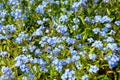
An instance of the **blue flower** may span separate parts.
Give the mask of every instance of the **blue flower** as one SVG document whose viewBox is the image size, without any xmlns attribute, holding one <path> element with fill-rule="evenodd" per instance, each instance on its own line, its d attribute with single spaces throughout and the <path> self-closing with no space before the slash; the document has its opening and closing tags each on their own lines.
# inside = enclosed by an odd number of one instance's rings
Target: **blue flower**
<svg viewBox="0 0 120 80">
<path fill-rule="evenodd" d="M 72 50 L 71 53 L 72 55 L 76 55 L 77 53 L 77 51 L 76 50 Z"/>
<path fill-rule="evenodd" d="M 59 54 L 61 50 L 59 48 L 55 48 L 53 51 L 54 56 L 55 55 L 58 55 Z"/>
<path fill-rule="evenodd" d="M 22 51 L 23 53 L 27 53 L 28 51 L 27 47 L 22 47 Z"/>
<path fill-rule="evenodd" d="M 107 37 L 106 32 L 102 31 L 99 33 L 99 35 L 104 37 L 105 39 Z"/>
<path fill-rule="evenodd" d="M 31 80 L 34 80 L 35 75 L 34 77 L 33 73 L 30 72 L 29 76 Z"/>
<path fill-rule="evenodd" d="M 84 75 L 83 77 L 82 75 L 82 80 L 88 80 L 88 75 Z"/>
<path fill-rule="evenodd" d="M 79 23 L 80 20 L 77 18 L 73 18 L 73 21 L 75 24 Z"/>
<path fill-rule="evenodd" d="M 0 32 L 3 32 L 1 31 L 3 28 L 3 26 L 0 22 Z"/>
<path fill-rule="evenodd" d="M 42 20 L 37 20 L 37 22 L 40 26 L 41 25 L 44 23 Z"/>
<path fill-rule="evenodd" d="M 9 53 L 6 51 L 2 51 L 4 52 L 0 52 L 0 56 L 4 57 Z"/>
<path fill-rule="evenodd" d="M 47 52 L 50 53 L 52 52 L 52 50 L 50 46 L 49 45 L 46 49 Z"/>
<path fill-rule="evenodd" d="M 4 4 L 0 3 L 0 8 L 3 8 L 4 6 Z"/>
<path fill-rule="evenodd" d="M 68 1 L 63 1 L 63 4 L 67 5 L 68 3 Z"/>
<path fill-rule="evenodd" d="M 115 21 L 114 23 L 118 26 L 120 26 L 120 21 Z"/>
<path fill-rule="evenodd" d="M 63 67 L 61 63 L 59 62 L 60 63 L 56 64 L 56 70 L 59 72 L 61 72 Z"/>
<path fill-rule="evenodd" d="M 104 58 L 106 59 L 104 60 L 108 60 L 109 68 L 113 69 L 113 68 L 117 66 L 117 65 L 120 60 L 120 56 L 116 55 L 117 54 L 113 53 L 112 54 Z"/>
<path fill-rule="evenodd" d="M 66 69 L 64 73 L 62 74 L 61 79 L 64 80 L 68 79 L 69 80 L 75 80 L 76 78 L 74 70 Z"/>
<path fill-rule="evenodd" d="M 95 65 L 91 65 L 89 70 L 90 74 L 91 72 L 98 73 L 96 72 L 100 69 Z"/>
<path fill-rule="evenodd" d="M 81 54 L 83 58 L 85 56 L 87 52 L 86 51 L 83 51 L 79 52 L 80 56 Z"/>
<path fill-rule="evenodd" d="M 25 75 L 24 77 L 23 75 L 22 80 L 28 80 L 28 79 Z"/>
<path fill-rule="evenodd" d="M 4 66 L 3 65 L 1 70 L 3 74 L 7 75 L 11 75 L 12 74 L 12 70 L 9 68 Z"/>
<path fill-rule="evenodd" d="M 76 55 L 72 55 L 72 59 L 71 57 L 72 61 L 78 61 L 80 58 L 80 56 Z"/>
<path fill-rule="evenodd" d="M 79 3 L 80 4 L 82 4 L 82 7 L 86 8 L 87 6 L 87 1 L 89 0 L 80 0 Z"/>
<path fill-rule="evenodd" d="M 64 47 L 61 43 L 58 47 L 60 49 L 64 49 Z"/>
<path fill-rule="evenodd" d="M 7 4 L 9 5 L 13 5 L 16 6 L 20 3 L 16 0 L 8 0 Z"/>
<path fill-rule="evenodd" d="M 35 1 L 34 0 L 30 0 L 30 5 L 34 4 Z"/>
<path fill-rule="evenodd" d="M 29 48 L 30 52 L 33 52 L 36 48 L 36 46 L 31 46 L 30 44 Z"/>
<path fill-rule="evenodd" d="M 11 79 L 14 80 L 14 76 L 12 74 L 12 70 L 9 68 L 5 66 L 2 66 L 1 70 L 3 74 L 4 75 L 0 76 L 0 79 L 3 80 L 7 80 Z"/>
<path fill-rule="evenodd" d="M 68 26 L 59 26 L 56 28 L 57 32 L 59 32 L 63 34 L 65 34 L 66 33 L 68 28 L 66 27 Z"/>
<path fill-rule="evenodd" d="M 6 28 L 12 33 L 16 31 L 16 27 L 15 29 L 14 25 L 6 25 Z"/>
<path fill-rule="evenodd" d="M 101 23 L 110 22 L 112 21 L 110 17 L 106 16 L 103 16 L 101 22 Z"/>
<path fill-rule="evenodd" d="M 77 39 L 81 39 L 82 38 L 81 34 L 77 34 L 76 37 Z"/>
<path fill-rule="evenodd" d="M 116 50 L 118 48 L 116 43 L 108 43 L 106 47 L 111 49 L 112 50 Z"/>
<path fill-rule="evenodd" d="M 67 38 L 66 41 L 68 44 L 75 44 L 76 43 L 76 39 L 72 38 Z"/>
<path fill-rule="evenodd" d="M 47 40 L 47 43 L 50 45 L 55 46 L 56 42 L 54 38 L 50 38 L 50 36 Z"/>
<path fill-rule="evenodd" d="M 94 42 L 93 38 L 89 38 L 86 40 L 90 43 Z"/>
<path fill-rule="evenodd" d="M 88 17 L 85 17 L 84 21 L 87 22 L 91 23 L 92 20 Z"/>
<path fill-rule="evenodd" d="M 70 46 L 69 49 L 71 51 L 73 51 L 74 47 Z"/>
<path fill-rule="evenodd" d="M 82 44 L 78 44 L 77 47 L 80 48 L 82 47 Z"/>
<path fill-rule="evenodd" d="M 4 18 L 6 16 L 7 12 L 6 10 L 1 10 L 0 13 L 0 17 Z"/>
<path fill-rule="evenodd" d="M 79 2 L 74 2 L 71 8 L 73 10 L 77 11 L 79 6 L 81 3 Z"/>
<path fill-rule="evenodd" d="M 20 55 L 16 57 L 15 60 L 16 61 L 15 66 L 19 67 L 20 66 L 23 64 L 27 63 L 29 61 L 28 57 L 27 57 L 24 55 Z"/>
<path fill-rule="evenodd" d="M 114 39 L 111 37 L 106 37 L 108 38 L 103 41 L 110 42 L 114 42 Z"/>
<path fill-rule="evenodd" d="M 81 68 L 82 64 L 78 63 L 80 62 L 75 62 L 76 68 L 79 69 Z"/>
<path fill-rule="evenodd" d="M 22 17 L 22 10 L 20 9 L 16 9 L 14 13 L 14 10 L 12 13 L 11 11 L 11 16 L 13 16 L 15 20 Z"/>
<path fill-rule="evenodd" d="M 43 35 L 43 33 L 41 29 L 44 29 L 44 27 L 40 27 L 34 32 L 33 32 L 32 36 L 39 36 Z"/>
<path fill-rule="evenodd" d="M 49 3 L 46 1 L 42 1 L 42 2 L 43 7 L 47 7 L 45 6 Z"/>
<path fill-rule="evenodd" d="M 117 33 L 113 30 L 110 30 L 109 34 L 111 35 L 115 35 Z"/>
<path fill-rule="evenodd" d="M 67 22 L 68 20 L 68 19 L 67 15 L 62 15 L 61 17 L 60 15 L 59 22 Z"/>
<path fill-rule="evenodd" d="M 102 28 L 103 33 L 104 32 L 108 32 L 108 28 L 107 27 L 103 27 L 105 28 Z"/>
<path fill-rule="evenodd" d="M 78 25 L 73 25 L 72 28 L 74 30 L 78 29 Z"/>
<path fill-rule="evenodd" d="M 92 60 L 95 60 L 96 58 L 96 54 L 89 54 L 89 58 Z"/>
<path fill-rule="evenodd" d="M 20 69 L 22 72 L 29 73 L 29 67 L 27 65 L 23 64 L 24 65 L 20 65 Z"/>
<path fill-rule="evenodd" d="M 105 24 L 106 29 L 107 28 L 111 28 L 112 27 L 110 23 L 106 23 L 108 24 Z"/>
<path fill-rule="evenodd" d="M 20 32 L 18 36 L 18 37 L 22 38 L 20 39 L 26 38 L 29 36 L 23 32 Z"/>
<path fill-rule="evenodd" d="M 16 39 L 15 37 L 15 42 L 17 42 L 19 44 L 23 43 L 22 42 L 22 38 L 21 37 L 17 37 Z"/>
<path fill-rule="evenodd" d="M 98 28 L 95 28 L 91 31 L 93 31 L 95 35 L 96 34 L 101 31 L 100 30 L 99 28 Z"/>
<path fill-rule="evenodd" d="M 102 16 L 98 15 L 97 14 L 94 18 L 95 22 L 101 22 L 102 18 Z"/>
<path fill-rule="evenodd" d="M 44 14 L 44 6 L 42 5 L 41 5 L 37 6 L 38 7 L 34 10 L 38 13 Z"/>
<path fill-rule="evenodd" d="M 36 49 L 34 53 L 36 54 L 34 55 L 40 55 L 42 53 L 40 49 Z"/>
<path fill-rule="evenodd" d="M 72 62 L 72 58 L 66 58 L 65 61 L 67 64 Z"/>
<path fill-rule="evenodd" d="M 104 3 L 108 3 L 110 1 L 108 0 L 103 0 Z"/>
<path fill-rule="evenodd" d="M 97 41 L 97 39 L 92 45 L 93 47 L 97 48 L 102 49 L 103 47 L 102 41 L 98 41 L 100 40 Z"/>
</svg>

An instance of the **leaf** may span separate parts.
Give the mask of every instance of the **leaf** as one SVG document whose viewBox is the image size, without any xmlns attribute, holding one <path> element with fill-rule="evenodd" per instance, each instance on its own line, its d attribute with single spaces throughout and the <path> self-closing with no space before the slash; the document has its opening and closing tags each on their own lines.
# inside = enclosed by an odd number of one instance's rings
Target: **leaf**
<svg viewBox="0 0 120 80">
<path fill-rule="evenodd" d="M 109 16 L 111 13 L 109 9 L 107 7 L 107 12 Z"/>
</svg>

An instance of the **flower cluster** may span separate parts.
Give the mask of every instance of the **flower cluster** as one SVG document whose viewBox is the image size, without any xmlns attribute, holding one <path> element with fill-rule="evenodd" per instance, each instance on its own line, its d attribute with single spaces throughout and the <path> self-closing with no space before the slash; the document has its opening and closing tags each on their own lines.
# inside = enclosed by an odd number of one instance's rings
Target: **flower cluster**
<svg viewBox="0 0 120 80">
<path fill-rule="evenodd" d="M 120 50 L 120 39 L 119 35 L 120 33 L 119 29 L 120 23 L 120 17 L 118 16 L 120 12 L 118 8 L 119 8 L 119 1 L 115 0 L 116 1 L 104 0 L 91 0 L 93 1 L 85 0 L 74 0 L 76 1 L 68 0 L 62 0 L 58 1 L 54 0 L 6 0 L 0 2 L 0 66 L 1 70 L 0 75 L 0 80 L 39 80 L 43 79 L 58 80 L 60 79 L 65 80 L 102 80 L 107 79 L 105 80 L 113 79 L 113 76 L 108 76 L 107 72 L 112 71 L 114 76 L 119 73 L 119 68 L 120 54 L 119 56 Z M 105 76 L 110 79 L 101 78 Z"/>
<path fill-rule="evenodd" d="M 3 66 L 2 66 L 1 70 L 3 74 L 4 75 L 0 76 L 0 79 L 3 80 L 14 79 L 14 76 L 11 74 L 13 73 L 11 69 L 7 67 Z"/>
</svg>

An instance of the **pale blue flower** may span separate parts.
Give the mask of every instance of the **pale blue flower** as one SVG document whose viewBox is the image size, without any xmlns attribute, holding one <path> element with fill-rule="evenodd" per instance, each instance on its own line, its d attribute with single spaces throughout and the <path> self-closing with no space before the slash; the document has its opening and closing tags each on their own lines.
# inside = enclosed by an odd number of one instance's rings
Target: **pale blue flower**
<svg viewBox="0 0 120 80">
<path fill-rule="evenodd" d="M 3 8 L 4 6 L 4 4 L 0 3 L 0 8 Z"/>
<path fill-rule="evenodd" d="M 118 26 L 120 26 L 120 21 L 115 21 L 114 23 Z"/>
<path fill-rule="evenodd" d="M 100 30 L 99 28 L 98 28 L 95 28 L 91 31 L 93 31 L 95 35 L 96 34 L 101 31 Z"/>
<path fill-rule="evenodd" d="M 76 39 L 72 38 L 67 38 L 66 41 L 68 44 L 75 44 L 76 43 Z"/>
<path fill-rule="evenodd" d="M 75 62 L 76 68 L 79 69 L 82 67 L 82 64 L 78 62 Z"/>
<path fill-rule="evenodd" d="M 12 70 L 9 68 L 5 66 L 2 66 L 1 70 L 3 74 L 7 75 L 11 75 L 12 74 Z"/>
<path fill-rule="evenodd" d="M 89 58 L 94 61 L 96 58 L 96 54 L 89 54 Z"/>
<path fill-rule="evenodd" d="M 90 74 L 92 72 L 97 73 L 98 70 L 99 72 L 99 68 L 95 65 L 91 65 L 89 70 Z"/>
<path fill-rule="evenodd" d="M 111 18 L 106 15 L 107 16 L 103 16 L 101 22 L 101 23 L 110 22 L 112 21 Z"/>
<path fill-rule="evenodd" d="M 81 39 L 82 38 L 81 34 L 77 34 L 76 37 L 77 39 Z"/>
<path fill-rule="evenodd" d="M 102 16 L 100 15 L 96 15 L 94 18 L 95 22 L 101 22 L 102 18 Z"/>
<path fill-rule="evenodd" d="M 24 65 L 20 65 L 20 69 L 22 72 L 29 73 L 29 67 L 27 65 L 23 64 Z"/>
<path fill-rule="evenodd" d="M 114 68 L 118 65 L 118 63 L 120 60 L 120 56 L 115 54 L 116 53 L 112 53 L 111 55 L 105 57 L 105 60 L 108 60 L 109 68 L 113 69 Z"/>
<path fill-rule="evenodd" d="M 90 43 L 94 42 L 94 39 L 93 38 L 89 38 L 86 40 Z"/>
<path fill-rule="evenodd" d="M 103 28 L 102 29 L 103 32 L 108 32 L 108 28 L 105 27 Z"/>
<path fill-rule="evenodd" d="M 111 49 L 112 50 L 116 50 L 117 48 L 117 44 L 115 43 L 108 43 L 106 47 Z"/>
<path fill-rule="evenodd" d="M 59 22 L 67 22 L 68 20 L 68 19 L 67 15 L 62 15 L 61 17 L 60 15 Z"/>
<path fill-rule="evenodd" d="M 103 45 L 102 41 L 96 40 L 97 41 L 93 41 L 95 42 L 91 45 L 96 48 L 102 49 Z"/>
<path fill-rule="evenodd" d="M 60 26 L 60 25 L 56 28 L 57 32 L 64 34 L 67 32 L 68 28 L 67 26 Z"/>
<path fill-rule="evenodd" d="M 34 54 L 36 55 L 40 55 L 42 53 L 40 49 L 39 48 L 35 50 Z"/>
<path fill-rule="evenodd" d="M 72 28 L 74 30 L 78 29 L 78 25 L 73 25 Z"/>
<path fill-rule="evenodd" d="M 109 34 L 111 35 L 115 35 L 116 33 L 116 31 L 112 30 L 110 30 Z"/>
<path fill-rule="evenodd" d="M 105 24 L 106 29 L 107 28 L 111 28 L 112 27 L 110 23 L 106 23 L 108 24 Z"/>
<path fill-rule="evenodd" d="M 77 18 L 73 18 L 73 22 L 76 24 L 80 22 L 81 21 Z"/>
<path fill-rule="evenodd" d="M 8 52 L 6 51 L 2 51 L 1 53 L 0 51 L 0 56 L 4 57 L 8 55 Z"/>
<path fill-rule="evenodd" d="M 5 10 L 0 10 L 0 17 L 4 18 L 7 14 L 7 11 Z"/>
<path fill-rule="evenodd" d="M 23 17 L 22 16 L 22 10 L 20 9 L 16 9 L 16 10 L 11 12 L 11 16 L 15 17 L 13 18 L 16 19 Z"/>
<path fill-rule="evenodd" d="M 36 48 L 37 47 L 33 45 L 32 47 L 30 44 L 29 48 L 30 52 L 33 52 Z"/>
<path fill-rule="evenodd" d="M 102 31 L 100 31 L 99 35 L 104 37 L 105 39 L 107 37 L 106 32 Z"/>
<path fill-rule="evenodd" d="M 104 3 L 108 3 L 110 1 L 108 0 L 103 0 Z"/>
<path fill-rule="evenodd" d="M 34 10 L 38 13 L 44 14 L 44 6 L 42 5 L 41 5 L 37 6 L 38 7 Z"/>
<path fill-rule="evenodd" d="M 110 42 L 114 42 L 114 38 L 110 37 L 106 37 L 108 38 L 103 41 Z"/>
<path fill-rule="evenodd" d="M 25 75 L 24 77 L 23 75 L 22 80 L 28 80 L 28 79 Z"/>
<path fill-rule="evenodd" d="M 88 75 L 84 75 L 83 77 L 82 75 L 82 80 L 88 80 Z"/>
</svg>

